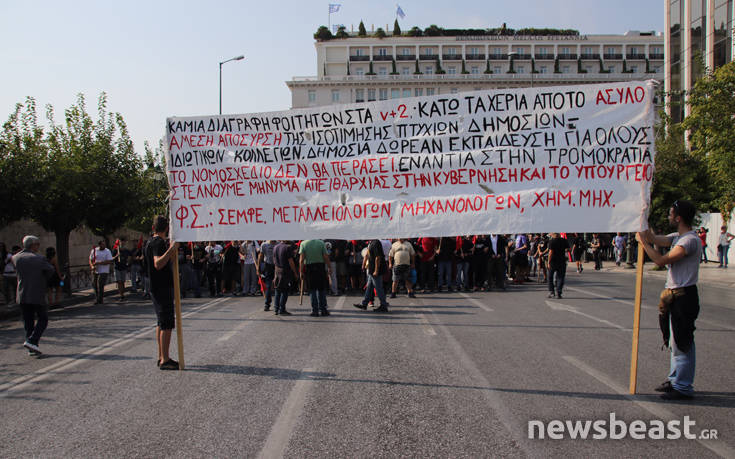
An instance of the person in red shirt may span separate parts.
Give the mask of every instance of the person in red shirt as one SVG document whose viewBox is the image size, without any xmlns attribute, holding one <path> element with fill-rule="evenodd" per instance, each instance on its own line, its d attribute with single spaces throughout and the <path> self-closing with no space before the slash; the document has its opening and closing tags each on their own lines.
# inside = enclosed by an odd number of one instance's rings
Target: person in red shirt
<svg viewBox="0 0 735 459">
<path fill-rule="evenodd" d="M 435 261 L 437 240 L 434 238 L 419 238 L 417 242 L 419 250 L 418 279 L 418 283 L 421 287 L 424 293 L 432 292 L 436 292 L 435 273 Z"/>
<path fill-rule="evenodd" d="M 706 263 L 708 262 L 706 254 L 707 241 L 706 240 L 708 230 L 701 226 L 697 232 L 697 234 L 701 241 L 702 249 L 702 256 L 700 260 L 700 264 L 702 262 Z"/>
</svg>

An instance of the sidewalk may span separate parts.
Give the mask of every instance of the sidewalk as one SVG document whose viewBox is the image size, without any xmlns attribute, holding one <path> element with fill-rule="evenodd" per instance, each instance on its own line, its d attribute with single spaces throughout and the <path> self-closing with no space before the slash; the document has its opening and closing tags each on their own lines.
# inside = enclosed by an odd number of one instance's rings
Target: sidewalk
<svg viewBox="0 0 735 459">
<path fill-rule="evenodd" d="M 51 310 L 61 309 L 87 302 L 93 302 L 95 299 L 93 288 L 73 292 L 71 297 L 67 298 L 62 298 L 57 306 L 49 308 Z M 0 320 L 21 320 L 21 312 L 18 304 L 12 304 L 10 305 L 0 304 Z M 118 292 L 116 284 L 108 284 L 105 289 L 104 297 L 118 296 Z M 126 295 L 130 293 L 130 282 L 128 281 L 125 288 Z"/>
<path fill-rule="evenodd" d="M 700 263 L 699 276 L 699 280 L 698 284 L 726 288 L 731 288 L 735 287 L 735 266 L 727 268 L 718 268 L 718 262 L 711 262 L 707 263 Z M 656 265 L 651 262 L 644 264 L 644 276 L 650 276 L 665 279 L 667 270 L 655 271 Z M 636 273 L 636 269 L 627 268 L 625 264 L 620 267 L 615 266 L 615 262 L 603 262 L 603 267 L 602 271 Z"/>
</svg>

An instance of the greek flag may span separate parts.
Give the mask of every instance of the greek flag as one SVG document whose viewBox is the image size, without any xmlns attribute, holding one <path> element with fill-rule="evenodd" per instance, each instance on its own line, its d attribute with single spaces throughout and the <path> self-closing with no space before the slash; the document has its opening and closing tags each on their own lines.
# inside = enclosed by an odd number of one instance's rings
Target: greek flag
<svg viewBox="0 0 735 459">
<path fill-rule="evenodd" d="M 341 6 L 341 4 L 329 4 L 329 14 L 338 12 Z"/>
<path fill-rule="evenodd" d="M 402 19 L 406 18 L 405 17 L 405 14 L 401 7 L 397 4 L 395 5 L 397 6 L 396 15 L 398 16 Z"/>
</svg>

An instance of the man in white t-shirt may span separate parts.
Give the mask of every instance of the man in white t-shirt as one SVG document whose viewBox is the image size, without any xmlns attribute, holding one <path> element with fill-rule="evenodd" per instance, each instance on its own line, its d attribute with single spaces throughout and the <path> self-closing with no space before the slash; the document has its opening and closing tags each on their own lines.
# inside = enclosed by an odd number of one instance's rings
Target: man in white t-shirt
<svg viewBox="0 0 735 459">
<path fill-rule="evenodd" d="M 104 294 L 104 289 L 110 272 L 110 268 L 113 263 L 113 258 L 110 250 L 106 248 L 106 244 L 104 240 L 100 240 L 97 247 L 91 251 L 89 259 L 90 267 L 93 273 L 93 286 L 96 298 L 95 304 L 103 304 Z"/>
<path fill-rule="evenodd" d="M 689 201 L 676 200 L 670 209 L 668 218 L 671 225 L 677 228 L 677 232 L 666 235 L 655 235 L 649 230 L 637 233 L 637 239 L 653 262 L 660 267 L 668 266 L 665 288 L 661 295 L 659 322 L 665 342 L 671 348 L 670 372 L 667 380 L 654 390 L 664 393 L 660 396 L 667 400 L 692 399 L 694 391 L 693 387 L 696 359 L 694 338 L 695 322 L 700 310 L 697 287 L 699 263 L 702 247 L 700 239 L 692 229 L 692 225 L 696 212 L 695 206 Z M 660 247 L 670 247 L 669 252 L 663 255 L 650 244 Z"/>
<path fill-rule="evenodd" d="M 403 239 L 399 239 L 392 244 L 388 257 L 388 265 L 392 272 L 392 289 L 391 298 L 396 298 L 397 290 L 400 282 L 404 282 L 408 293 L 408 297 L 415 298 L 410 280 L 410 270 L 414 268 L 415 264 L 415 252 L 411 243 Z"/>
</svg>

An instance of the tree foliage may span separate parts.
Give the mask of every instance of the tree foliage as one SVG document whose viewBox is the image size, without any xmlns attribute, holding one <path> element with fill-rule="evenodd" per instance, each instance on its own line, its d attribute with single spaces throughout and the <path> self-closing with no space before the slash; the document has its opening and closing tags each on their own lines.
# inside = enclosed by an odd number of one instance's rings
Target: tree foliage
<svg viewBox="0 0 735 459">
<path fill-rule="evenodd" d="M 375 34 L 373 35 L 377 38 L 381 39 L 386 37 L 387 36 L 385 32 L 382 28 L 377 28 Z"/>
<path fill-rule="evenodd" d="M 335 36 L 335 38 L 342 39 L 347 38 L 350 36 L 349 35 L 346 31 L 346 30 L 345 26 L 339 26 L 337 32 Z"/>
<path fill-rule="evenodd" d="M 401 29 L 397 20 L 397 18 L 394 22 L 394 24 L 392 34 L 394 36 L 401 36 Z"/>
<path fill-rule="evenodd" d="M 314 36 L 315 39 L 323 41 L 324 40 L 329 40 L 333 38 L 333 36 L 331 32 L 328 28 L 329 27 L 321 25 L 315 33 Z"/>
<path fill-rule="evenodd" d="M 671 206 L 676 199 L 684 199 L 692 201 L 697 207 L 699 211 L 707 211 L 712 197 L 712 191 L 706 166 L 701 159 L 691 153 L 684 142 L 684 130 L 681 124 L 672 123 L 670 118 L 666 114 L 661 113 L 661 121 L 656 127 L 656 148 L 655 171 L 651 197 L 651 206 L 649 220 L 652 227 L 661 231 L 669 230 L 668 213 Z"/>
<path fill-rule="evenodd" d="M 691 108 L 690 114 L 683 122 L 683 128 L 689 130 L 692 154 L 706 165 L 714 187 L 715 195 L 712 203 L 726 219 L 735 205 L 735 63 L 731 62 L 717 69 L 714 73 L 709 73 L 697 81 L 688 95 L 688 102 Z"/>
<path fill-rule="evenodd" d="M 358 36 L 363 37 L 365 37 L 367 34 L 365 26 L 362 20 L 361 20 L 359 24 L 358 31 Z"/>
</svg>

